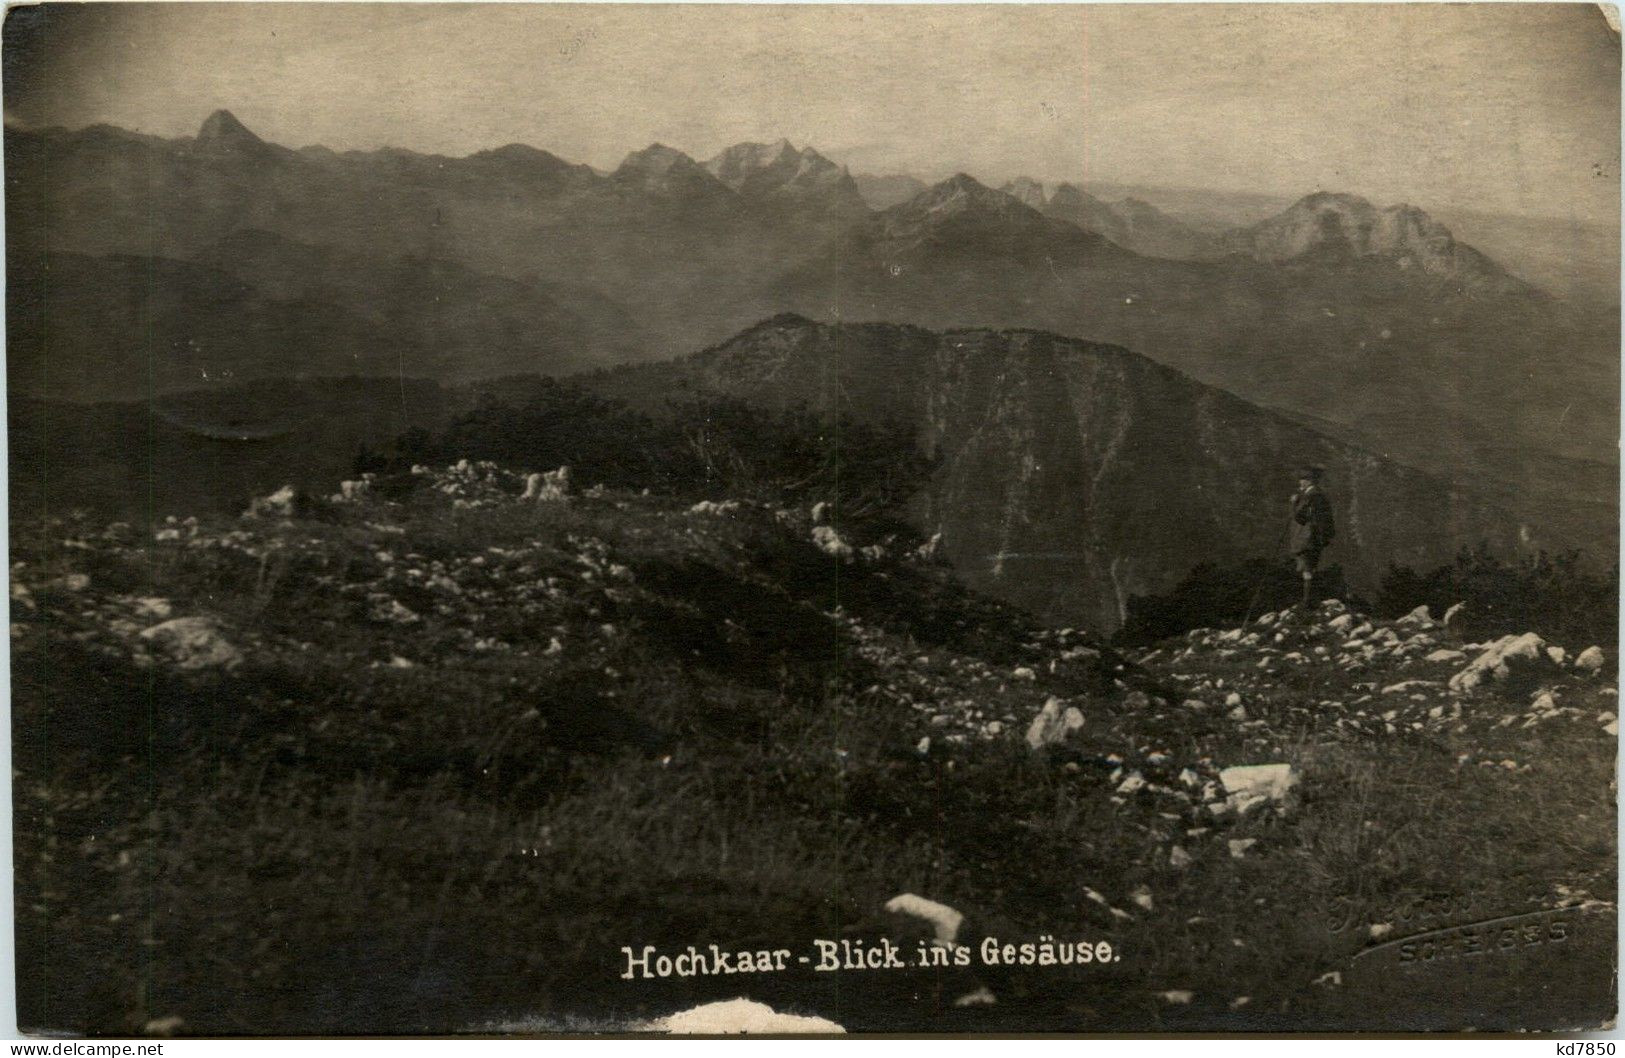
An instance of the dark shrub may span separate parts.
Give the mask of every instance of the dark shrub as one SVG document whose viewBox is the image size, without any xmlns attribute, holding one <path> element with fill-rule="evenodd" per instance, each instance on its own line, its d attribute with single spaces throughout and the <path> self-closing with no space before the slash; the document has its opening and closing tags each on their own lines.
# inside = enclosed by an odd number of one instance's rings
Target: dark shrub
<svg viewBox="0 0 1625 1058">
<path fill-rule="evenodd" d="M 1125 621 L 1112 642 L 1121 646 L 1143 646 L 1196 628 L 1234 627 L 1251 617 L 1292 606 L 1302 599 L 1302 580 L 1291 565 L 1283 560 L 1252 559 L 1237 565 L 1223 566 L 1207 563 L 1195 567 L 1180 584 L 1167 594 L 1130 597 Z M 1316 598 L 1340 598 L 1354 605 L 1340 565 L 1318 571 L 1312 590 Z"/>
<path fill-rule="evenodd" d="M 1604 573 L 1588 569 L 1580 552 L 1570 552 L 1553 557 L 1543 552 L 1508 562 L 1492 554 L 1484 544 L 1475 549 L 1463 549 L 1454 562 L 1421 575 L 1409 567 L 1391 566 L 1376 600 L 1375 614 L 1385 617 L 1399 616 L 1425 603 L 1437 617 L 1456 602 L 1465 603 L 1460 626 L 1462 635 L 1470 639 L 1533 631 L 1554 642 L 1578 648 L 1594 643 L 1610 644 L 1617 640 L 1618 620 L 1619 570 L 1617 564 Z"/>
</svg>

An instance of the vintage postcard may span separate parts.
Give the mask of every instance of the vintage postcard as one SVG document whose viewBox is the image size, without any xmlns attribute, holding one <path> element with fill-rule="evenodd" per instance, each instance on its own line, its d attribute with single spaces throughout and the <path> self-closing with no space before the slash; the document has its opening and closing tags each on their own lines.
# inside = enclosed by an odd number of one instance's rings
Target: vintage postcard
<svg viewBox="0 0 1625 1058">
<path fill-rule="evenodd" d="M 10 7 L 3 46 L 10 649 L 17 1005 L 25 1034 L 166 1037 L 614 1033 L 975 1034 L 1599 1031 L 1616 1017 L 1620 338 L 1620 36 L 1616 9 L 1582 4 L 1227 5 L 45 4 Z"/>
</svg>

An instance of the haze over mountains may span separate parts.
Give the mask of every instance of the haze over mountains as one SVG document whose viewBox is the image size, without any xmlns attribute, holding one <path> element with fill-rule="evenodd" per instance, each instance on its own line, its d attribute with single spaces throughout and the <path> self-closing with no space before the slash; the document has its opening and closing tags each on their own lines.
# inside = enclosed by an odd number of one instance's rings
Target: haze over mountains
<svg viewBox="0 0 1625 1058">
<path fill-rule="evenodd" d="M 703 163 L 661 143 L 632 153 L 608 175 L 519 144 L 452 159 L 395 149 L 345 153 L 270 144 L 221 111 L 189 139 L 165 140 L 113 128 L 6 130 L 10 334 L 7 378 L 14 394 L 77 401 L 109 400 L 259 378 L 360 374 L 456 381 L 518 373 L 557 373 L 679 356 L 786 310 L 821 320 L 872 320 L 936 328 L 1034 328 L 1121 346 L 1403 464 L 1476 487 L 1562 540 L 1613 541 L 1618 390 L 1617 308 L 1568 303 L 1519 280 L 1416 207 L 1376 205 L 1349 195 L 1312 194 L 1262 222 L 1216 232 L 1137 200 L 1108 203 L 1077 187 L 1015 183 L 1000 192 L 962 173 L 876 211 L 864 199 L 876 189 L 812 149 L 783 142 L 740 144 Z"/>
</svg>

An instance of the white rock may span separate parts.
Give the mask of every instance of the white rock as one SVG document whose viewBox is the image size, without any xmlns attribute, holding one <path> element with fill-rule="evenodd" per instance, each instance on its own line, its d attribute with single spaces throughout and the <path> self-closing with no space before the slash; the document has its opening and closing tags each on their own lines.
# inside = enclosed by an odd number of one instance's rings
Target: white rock
<svg viewBox="0 0 1625 1058">
<path fill-rule="evenodd" d="M 571 487 L 571 467 L 562 466 L 553 471 L 528 474 L 525 479 L 525 489 L 521 497 L 521 501 L 538 502 L 557 502 L 567 500 Z"/>
<path fill-rule="evenodd" d="M 706 500 L 699 502 L 690 507 L 689 514 L 721 516 L 732 514 L 740 509 L 739 501 L 729 500 L 719 502 Z"/>
<path fill-rule="evenodd" d="M 1015 668 L 1012 672 L 1012 678 L 1019 680 L 1030 681 L 1036 680 L 1036 673 L 1032 668 L 1023 666 Z"/>
<path fill-rule="evenodd" d="M 254 518 L 263 517 L 290 518 L 294 516 L 298 498 L 297 489 L 290 483 L 266 496 L 252 500 L 248 509 L 244 513 L 243 517 Z"/>
<path fill-rule="evenodd" d="M 1397 623 L 1415 625 L 1425 627 L 1434 624 L 1429 607 L 1425 604 L 1417 607 L 1400 619 Z"/>
<path fill-rule="evenodd" d="M 243 654 L 225 638 L 218 624 L 210 618 L 195 616 L 172 619 L 148 628 L 140 633 L 140 637 L 156 645 L 182 670 L 198 670 L 214 668 L 233 670 L 243 662 Z"/>
<path fill-rule="evenodd" d="M 1190 865 L 1192 858 L 1181 846 L 1175 845 L 1170 849 L 1169 858 L 1169 862 L 1172 867 L 1176 869 L 1183 869 Z"/>
<path fill-rule="evenodd" d="M 1082 713 L 1075 707 L 1062 708 L 1059 698 L 1050 696 L 1029 727 L 1025 739 L 1030 748 L 1036 750 L 1061 742 L 1084 727 L 1085 720 Z"/>
<path fill-rule="evenodd" d="M 1547 648 L 1547 654 L 1554 664 L 1563 665 L 1566 659 L 1566 652 L 1563 647 L 1554 645 Z"/>
<path fill-rule="evenodd" d="M 1224 803 L 1239 815 L 1244 815 L 1253 809 L 1271 803 L 1280 811 L 1287 807 L 1299 777 L 1290 763 L 1272 764 L 1241 766 L 1224 769 L 1220 772 L 1220 781 L 1228 795 Z"/>
<path fill-rule="evenodd" d="M 838 1024 L 820 1017 L 783 1014 L 764 1004 L 741 998 L 709 1003 L 677 1013 L 654 1023 L 653 1030 L 674 1034 L 725 1035 L 744 1034 L 843 1034 L 845 1030 Z"/>
<path fill-rule="evenodd" d="M 956 942 L 965 917 L 961 912 L 947 905 L 910 893 L 904 893 L 891 898 L 884 906 L 886 911 L 897 914 L 902 914 L 926 922 L 932 926 L 935 940 L 939 945 L 951 945 Z"/>
<path fill-rule="evenodd" d="M 1238 859 L 1244 858 L 1246 853 L 1257 843 L 1258 839 L 1254 838 L 1230 839 L 1228 843 L 1229 852 L 1232 857 Z"/>
<path fill-rule="evenodd" d="M 927 755 L 931 747 L 931 740 L 929 736 L 925 736 L 920 739 L 915 748 L 916 752 L 921 755 Z"/>
<path fill-rule="evenodd" d="M 826 525 L 816 525 L 812 531 L 812 539 L 815 545 L 830 556 L 850 562 L 854 554 L 853 548 L 843 540 L 834 528 Z"/>
<path fill-rule="evenodd" d="M 1194 992 L 1190 990 L 1176 989 L 1163 992 L 1160 995 L 1164 1002 L 1175 1005 L 1187 1005 L 1194 999 Z"/>
<path fill-rule="evenodd" d="M 1594 645 L 1587 648 L 1575 659 L 1574 666 L 1581 671 L 1590 672 L 1597 672 L 1602 668 L 1605 662 L 1605 656 L 1600 647 Z"/>
<path fill-rule="evenodd" d="M 1456 626 L 1465 608 L 1465 602 L 1457 602 L 1446 609 L 1441 622 L 1446 628 L 1452 628 Z"/>
<path fill-rule="evenodd" d="M 955 999 L 953 1005 L 957 1007 L 965 1007 L 991 1005 L 996 1004 L 996 997 L 988 987 L 984 985 L 971 992 L 960 996 Z"/>
<path fill-rule="evenodd" d="M 1427 655 L 1424 660 L 1433 663 L 1446 663 L 1464 660 L 1466 656 L 1464 652 L 1455 649 L 1441 648 Z"/>
<path fill-rule="evenodd" d="M 1130 894 L 1130 901 L 1149 913 L 1154 910 L 1154 898 L 1148 886 L 1142 884 Z"/>
<path fill-rule="evenodd" d="M 1508 635 L 1490 644 L 1474 661 L 1451 677 L 1449 685 L 1451 690 L 1459 692 L 1471 691 L 1488 680 L 1505 679 L 1510 673 L 1509 663 L 1520 660 L 1528 662 L 1548 661 L 1545 654 L 1546 642 L 1538 635 L 1531 632 L 1520 635 Z"/>
<path fill-rule="evenodd" d="M 1369 937 L 1374 940 L 1379 940 L 1388 935 L 1393 931 L 1393 925 L 1385 923 L 1374 923 L 1369 926 L 1368 933 Z"/>
<path fill-rule="evenodd" d="M 134 605 L 136 616 L 161 621 L 170 618 L 173 612 L 172 604 L 166 599 L 159 597 L 136 598 Z"/>
<path fill-rule="evenodd" d="M 830 503 L 826 501 L 821 501 L 814 504 L 811 509 L 811 521 L 815 526 L 825 524 L 829 515 L 831 507 Z"/>
</svg>

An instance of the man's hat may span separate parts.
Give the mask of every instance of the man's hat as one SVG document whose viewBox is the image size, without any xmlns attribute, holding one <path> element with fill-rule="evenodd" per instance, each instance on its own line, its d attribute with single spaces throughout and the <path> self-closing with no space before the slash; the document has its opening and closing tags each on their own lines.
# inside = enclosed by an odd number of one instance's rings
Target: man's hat
<svg viewBox="0 0 1625 1058">
<path fill-rule="evenodd" d="M 1317 483 L 1321 478 L 1324 472 L 1322 467 L 1311 465 L 1303 465 L 1298 472 L 1299 479 L 1306 479 Z"/>
</svg>

